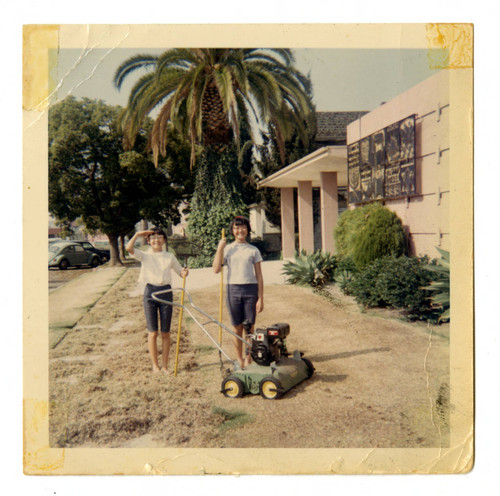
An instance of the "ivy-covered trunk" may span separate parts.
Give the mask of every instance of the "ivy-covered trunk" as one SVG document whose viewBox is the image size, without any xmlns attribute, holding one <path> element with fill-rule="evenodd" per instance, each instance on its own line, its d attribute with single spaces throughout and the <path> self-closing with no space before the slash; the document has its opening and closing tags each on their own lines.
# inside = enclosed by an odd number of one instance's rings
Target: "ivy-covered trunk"
<svg viewBox="0 0 500 496">
<path fill-rule="evenodd" d="M 211 147 L 206 148 L 199 160 L 198 164 L 195 188 L 191 204 L 191 212 L 189 216 L 188 235 L 196 240 L 201 248 L 198 256 L 190 259 L 190 266 L 199 267 L 211 265 L 223 227 L 228 235 L 228 224 L 235 215 L 247 215 L 247 208 L 242 199 L 242 191 L 241 178 L 238 168 L 237 152 L 234 146 L 229 145 L 221 152 L 216 151 Z"/>
</svg>

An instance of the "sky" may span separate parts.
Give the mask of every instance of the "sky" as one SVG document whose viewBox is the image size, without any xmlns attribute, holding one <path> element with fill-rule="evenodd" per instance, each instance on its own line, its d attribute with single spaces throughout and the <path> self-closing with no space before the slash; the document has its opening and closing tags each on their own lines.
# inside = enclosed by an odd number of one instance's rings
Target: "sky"
<svg viewBox="0 0 500 496">
<path fill-rule="evenodd" d="M 305 74 L 309 74 L 313 84 L 313 98 L 318 111 L 358 111 L 371 110 L 438 72 L 429 68 L 427 57 L 427 50 L 409 49 L 304 49 L 294 49 L 297 68 Z M 57 89 L 55 97 L 58 101 L 70 94 L 79 97 L 100 98 L 109 104 L 126 105 L 129 92 L 137 77 L 134 73 L 127 79 L 119 92 L 112 83 L 114 74 L 119 65 L 128 58 L 139 53 L 161 54 L 162 50 L 122 49 L 95 49 L 88 51 L 77 49 L 62 49 L 52 55 L 58 59 L 52 73 Z"/>
</svg>

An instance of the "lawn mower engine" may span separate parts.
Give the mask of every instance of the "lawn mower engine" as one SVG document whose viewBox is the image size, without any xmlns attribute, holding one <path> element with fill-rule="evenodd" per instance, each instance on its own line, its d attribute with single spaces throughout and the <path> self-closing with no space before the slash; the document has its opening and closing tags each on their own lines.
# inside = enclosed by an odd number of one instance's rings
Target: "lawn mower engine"
<svg viewBox="0 0 500 496">
<path fill-rule="evenodd" d="M 273 362 L 277 362 L 283 357 L 288 356 L 285 339 L 289 335 L 290 329 L 289 324 L 283 323 L 278 323 L 263 329 L 260 328 L 249 334 L 251 341 L 251 356 L 254 362 L 260 365 L 267 366 Z"/>
</svg>

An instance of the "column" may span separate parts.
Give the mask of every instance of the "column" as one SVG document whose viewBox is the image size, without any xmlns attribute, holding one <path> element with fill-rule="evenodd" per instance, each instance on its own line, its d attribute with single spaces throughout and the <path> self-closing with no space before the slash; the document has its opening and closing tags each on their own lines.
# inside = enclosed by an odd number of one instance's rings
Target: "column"
<svg viewBox="0 0 500 496">
<path fill-rule="evenodd" d="M 295 253 L 294 219 L 294 211 L 293 188 L 280 188 L 281 206 L 281 223 L 282 245 L 282 253 L 283 259 L 289 258 L 293 258 Z"/>
<path fill-rule="evenodd" d="M 322 244 L 322 250 L 326 252 L 334 253 L 335 249 L 334 243 L 333 232 L 338 220 L 338 193 L 337 172 L 320 172 L 320 206 L 321 222 Z"/>
<path fill-rule="evenodd" d="M 312 192 L 312 181 L 298 181 L 298 213 L 299 235 L 299 251 L 305 250 L 308 253 L 314 253 L 314 240 L 313 217 Z"/>
</svg>

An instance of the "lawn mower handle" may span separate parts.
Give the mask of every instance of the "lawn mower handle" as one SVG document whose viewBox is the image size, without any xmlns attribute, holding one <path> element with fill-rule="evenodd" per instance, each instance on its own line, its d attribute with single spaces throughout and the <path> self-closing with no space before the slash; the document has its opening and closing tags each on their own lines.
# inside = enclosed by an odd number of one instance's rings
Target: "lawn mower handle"
<svg viewBox="0 0 500 496">
<path fill-rule="evenodd" d="M 249 345 L 244 339 L 229 328 L 195 305 L 193 302 L 189 291 L 184 288 L 172 288 L 170 289 L 154 292 L 150 295 L 156 302 L 166 304 L 177 307 L 181 307 L 188 312 L 190 316 L 221 352 L 228 360 L 232 361 L 232 359 L 226 354 L 217 341 L 212 338 L 212 337 L 204 327 L 193 314 L 186 304 L 182 305 L 180 303 L 167 301 L 158 298 L 158 295 L 169 293 L 173 293 L 175 291 L 179 291 L 184 292 L 184 296 L 187 297 L 189 304 L 197 311 L 209 319 L 210 323 L 216 324 L 241 341 L 247 346 Z"/>
</svg>

